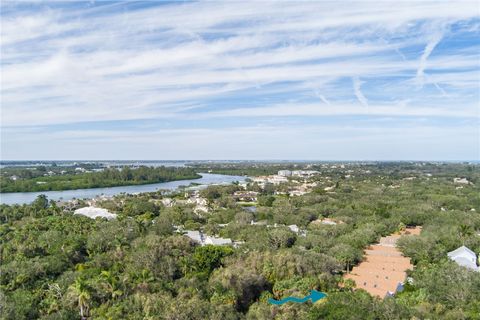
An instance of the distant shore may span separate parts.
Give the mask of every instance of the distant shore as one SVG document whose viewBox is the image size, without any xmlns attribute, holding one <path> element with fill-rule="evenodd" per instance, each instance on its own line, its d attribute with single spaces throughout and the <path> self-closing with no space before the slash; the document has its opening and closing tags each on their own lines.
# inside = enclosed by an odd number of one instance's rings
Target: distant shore
<svg viewBox="0 0 480 320">
<path fill-rule="evenodd" d="M 183 167 L 151 167 L 141 166 L 137 168 L 124 167 L 116 168 L 97 168 L 89 170 L 82 167 L 72 168 L 65 170 L 60 167 L 49 167 L 40 166 L 32 168 L 6 168 L 2 169 L 0 179 L 0 193 L 31 192 L 56 191 L 99 188 L 123 186 L 129 186 L 151 184 L 182 180 L 197 179 L 202 178 L 194 169 Z"/>
</svg>

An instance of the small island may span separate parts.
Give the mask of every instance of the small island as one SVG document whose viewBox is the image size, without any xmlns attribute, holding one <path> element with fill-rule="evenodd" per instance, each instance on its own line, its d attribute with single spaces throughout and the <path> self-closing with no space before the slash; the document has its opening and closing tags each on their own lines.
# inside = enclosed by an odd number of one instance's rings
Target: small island
<svg viewBox="0 0 480 320">
<path fill-rule="evenodd" d="M 88 164 L 81 164 L 83 165 L 66 167 L 60 166 L 37 166 L 26 168 L 10 167 L 2 168 L 0 178 L 0 193 L 15 192 L 27 192 L 54 191 L 95 188 L 134 185 L 149 184 L 181 180 L 202 178 L 193 168 L 181 167 L 167 167 L 163 166 L 157 167 L 140 166 L 136 167 L 122 166 L 106 168 Z"/>
</svg>

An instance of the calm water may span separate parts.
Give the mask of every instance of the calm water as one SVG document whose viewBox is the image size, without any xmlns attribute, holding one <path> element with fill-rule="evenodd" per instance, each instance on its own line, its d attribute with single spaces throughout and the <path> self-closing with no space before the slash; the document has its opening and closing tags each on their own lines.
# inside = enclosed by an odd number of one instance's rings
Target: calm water
<svg viewBox="0 0 480 320">
<path fill-rule="evenodd" d="M 168 190 L 172 190 L 176 189 L 180 186 L 186 186 L 193 182 L 194 183 L 205 184 L 213 184 L 230 183 L 236 181 L 244 181 L 246 177 L 216 174 L 200 173 L 202 177 L 198 179 L 184 180 L 174 181 L 161 183 L 142 185 L 125 186 L 102 188 L 82 189 L 58 191 L 28 192 L 20 193 L 0 193 L 0 204 L 18 204 L 31 203 L 39 194 L 45 194 L 50 200 L 69 200 L 75 198 L 79 199 L 88 198 L 93 198 L 100 195 L 112 196 L 122 193 L 132 193 L 152 192 L 161 189 Z"/>
</svg>

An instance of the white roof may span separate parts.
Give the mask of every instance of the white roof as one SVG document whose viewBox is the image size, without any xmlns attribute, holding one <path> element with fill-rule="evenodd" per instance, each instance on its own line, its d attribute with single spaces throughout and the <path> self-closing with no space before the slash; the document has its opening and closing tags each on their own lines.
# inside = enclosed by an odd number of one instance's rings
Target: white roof
<svg viewBox="0 0 480 320">
<path fill-rule="evenodd" d="M 299 231 L 299 227 L 296 225 L 289 225 L 288 228 L 292 231 L 298 233 Z"/>
<path fill-rule="evenodd" d="M 452 257 L 463 256 L 467 255 L 476 258 L 476 254 L 471 250 L 468 248 L 464 246 L 462 246 L 448 253 L 448 257 Z"/>
<path fill-rule="evenodd" d="M 94 219 L 98 217 L 100 217 L 108 219 L 108 220 L 116 218 L 118 216 L 115 214 L 111 213 L 106 209 L 89 206 L 90 207 L 85 207 L 75 210 L 74 215 L 81 215 Z"/>
<path fill-rule="evenodd" d="M 322 220 L 321 223 L 327 225 L 336 225 L 337 223 L 335 221 L 329 220 Z"/>
<path fill-rule="evenodd" d="M 447 254 L 450 259 L 454 261 L 459 265 L 473 270 L 480 271 L 480 270 L 479 266 L 478 268 L 476 262 L 477 258 L 474 252 L 468 248 L 464 246 L 462 246 L 451 252 Z"/>
<path fill-rule="evenodd" d="M 458 257 L 452 260 L 454 261 L 459 265 L 473 270 L 477 270 L 478 272 L 478 268 L 476 264 L 467 258 L 463 257 Z"/>
<path fill-rule="evenodd" d="M 219 238 L 207 236 L 205 242 L 206 244 L 219 245 L 227 245 L 232 244 L 232 240 L 228 238 Z"/>
<path fill-rule="evenodd" d="M 187 230 L 187 233 L 185 235 L 194 241 L 196 241 L 202 243 L 202 236 L 200 232 L 198 231 Z"/>
</svg>

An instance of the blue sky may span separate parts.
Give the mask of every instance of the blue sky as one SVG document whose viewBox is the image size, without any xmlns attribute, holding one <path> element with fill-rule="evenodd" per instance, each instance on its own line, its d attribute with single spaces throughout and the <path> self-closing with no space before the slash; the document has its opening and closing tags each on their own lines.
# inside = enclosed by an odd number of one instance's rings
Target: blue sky
<svg viewBox="0 0 480 320">
<path fill-rule="evenodd" d="M 270 159 L 365 160 L 480 160 L 479 108 L 480 94 L 480 6 L 477 1 L 355 2 L 242 2 L 147 2 L 1 1 L 1 159 Z"/>
</svg>

